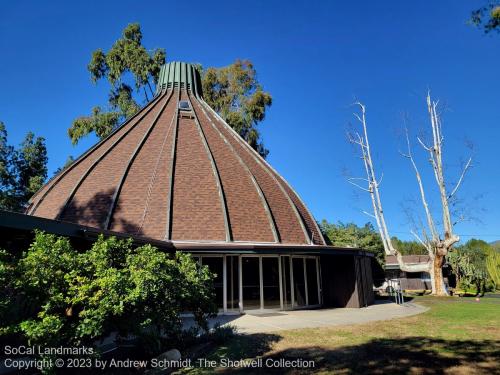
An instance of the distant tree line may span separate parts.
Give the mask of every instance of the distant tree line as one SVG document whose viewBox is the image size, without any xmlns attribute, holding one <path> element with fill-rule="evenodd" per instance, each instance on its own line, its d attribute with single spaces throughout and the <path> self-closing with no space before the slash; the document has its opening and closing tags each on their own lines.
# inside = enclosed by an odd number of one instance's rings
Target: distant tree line
<svg viewBox="0 0 500 375">
<path fill-rule="evenodd" d="M 375 230 L 371 223 L 367 223 L 361 227 L 353 223 L 344 223 L 340 221 L 336 223 L 330 223 L 324 219 L 320 224 L 320 228 L 325 238 L 326 242 L 330 245 L 340 247 L 349 247 L 360 248 L 373 253 L 381 266 L 385 265 L 385 257 L 384 248 L 379 235 Z"/>
<path fill-rule="evenodd" d="M 47 151 L 44 138 L 35 136 L 33 132 L 28 132 L 17 149 L 8 143 L 8 135 L 4 123 L 0 121 L 0 209 L 20 212 L 23 211 L 30 197 L 44 184 L 47 177 Z"/>
<path fill-rule="evenodd" d="M 342 247 L 356 247 L 364 249 L 374 253 L 380 264 L 385 264 L 385 254 L 383 244 L 379 234 L 371 223 L 367 223 L 363 226 L 358 226 L 353 223 L 344 223 L 340 221 L 335 224 L 324 220 L 320 223 L 320 227 L 327 241 L 332 245 Z M 391 240 L 400 250 L 402 255 L 423 255 L 427 254 L 425 247 L 417 241 L 410 241 L 402 240 L 395 236 Z"/>
<path fill-rule="evenodd" d="M 422 244 L 417 241 L 412 240 L 408 241 L 404 241 L 395 236 L 394 235 L 391 239 L 393 246 L 397 247 L 399 252 L 403 255 L 427 255 L 428 253 L 426 249 Z"/>
</svg>

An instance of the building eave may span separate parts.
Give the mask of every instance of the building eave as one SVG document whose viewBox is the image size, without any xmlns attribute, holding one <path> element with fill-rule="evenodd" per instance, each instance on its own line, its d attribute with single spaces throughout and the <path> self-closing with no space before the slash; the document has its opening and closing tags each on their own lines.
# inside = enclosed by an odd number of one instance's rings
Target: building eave
<svg viewBox="0 0 500 375">
<path fill-rule="evenodd" d="M 125 239 L 130 238 L 137 244 L 150 244 L 163 250 L 172 251 L 178 250 L 191 252 L 220 253 L 271 253 L 275 254 L 282 253 L 341 255 L 355 255 L 373 257 L 373 254 L 360 248 L 340 247 L 325 245 L 288 244 L 278 243 L 224 242 L 190 241 L 162 241 L 145 237 L 132 235 L 80 225 L 59 220 L 50 219 L 2 210 L 0 210 L 0 228 L 4 228 L 29 232 L 39 230 L 49 233 L 74 238 L 87 240 L 93 242 L 99 235 L 112 236 Z"/>
</svg>

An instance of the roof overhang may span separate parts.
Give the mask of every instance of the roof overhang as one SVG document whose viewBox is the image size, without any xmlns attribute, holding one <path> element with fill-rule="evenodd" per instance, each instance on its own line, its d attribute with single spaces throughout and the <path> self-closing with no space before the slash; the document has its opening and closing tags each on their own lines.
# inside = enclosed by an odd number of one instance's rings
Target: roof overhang
<svg viewBox="0 0 500 375">
<path fill-rule="evenodd" d="M 100 235 L 113 236 L 124 239 L 131 238 L 137 245 L 150 244 L 163 250 L 172 251 L 178 250 L 196 253 L 248 253 L 271 254 L 288 253 L 319 255 L 353 255 L 374 257 L 372 253 L 359 248 L 337 247 L 326 245 L 312 245 L 290 244 L 232 242 L 181 241 L 161 241 L 145 237 L 89 227 L 67 222 L 0 210 L 0 229 L 10 229 L 30 233 L 39 230 L 49 233 L 92 242 Z"/>
</svg>

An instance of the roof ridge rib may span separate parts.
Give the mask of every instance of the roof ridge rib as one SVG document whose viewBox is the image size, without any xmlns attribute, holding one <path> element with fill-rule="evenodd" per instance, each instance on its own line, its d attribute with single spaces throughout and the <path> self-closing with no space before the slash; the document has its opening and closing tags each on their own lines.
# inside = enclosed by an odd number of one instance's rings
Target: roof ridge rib
<svg viewBox="0 0 500 375">
<path fill-rule="evenodd" d="M 165 137 L 159 154 L 157 160 L 154 173 L 151 178 L 150 183 L 148 187 L 148 193 L 145 204 L 142 217 L 141 216 L 141 220 L 137 233 L 142 229 L 148 211 L 152 188 L 154 183 L 155 182 L 159 164 L 164 151 L 164 148 L 166 144 L 170 130 L 174 122 L 174 117 L 172 117 L 170 124 L 165 134 Z M 172 65 L 168 64 L 168 71 L 167 69 L 167 65 L 163 65 L 161 69 L 160 76 L 161 76 L 158 82 L 162 82 L 165 75 L 168 77 L 170 73 L 171 66 Z M 165 85 L 165 89 L 169 90 L 168 89 L 167 85 Z M 174 89 L 172 88 L 172 94 Z"/>
<path fill-rule="evenodd" d="M 160 100 L 156 101 L 151 103 L 151 107 L 141 114 L 140 119 L 129 129 L 123 134 L 112 144 L 108 150 L 107 150 L 93 162 L 81 177 L 73 188 L 71 192 L 63 205 L 59 211 L 58 215 L 56 216 L 56 220 L 60 220 L 66 208 L 73 198 L 76 192 L 86 178 L 95 167 L 117 144 L 130 133 L 145 116 L 153 110 L 156 106 Z M 166 93 L 165 90 L 165 94 L 158 97 L 160 99 L 164 97 Z"/>
<path fill-rule="evenodd" d="M 178 105 L 175 112 L 175 124 L 174 128 L 172 145 L 170 165 L 169 189 L 167 199 L 167 211 L 166 226 L 166 230 L 164 238 L 166 240 L 171 240 L 172 221 L 173 201 L 173 195 L 174 189 L 173 187 L 175 171 L 175 165 L 177 142 L 177 136 L 179 121 L 179 110 Z M 178 96 L 177 103 L 180 99 L 180 86 L 178 88 Z M 172 90 L 175 90 L 174 85 L 172 85 Z"/>
<path fill-rule="evenodd" d="M 206 137 L 200 124 L 198 118 L 198 116 L 192 103 L 189 93 L 186 89 L 188 99 L 195 118 L 195 122 L 198 128 L 199 134 L 211 163 L 212 169 L 219 193 L 224 221 L 226 238 L 226 242 L 232 242 L 232 235 L 230 225 L 230 219 L 228 215 L 227 203 L 226 200 L 218 169 L 215 163 L 212 152 L 208 143 Z"/>
<path fill-rule="evenodd" d="M 244 146 L 244 148 L 251 150 L 250 154 L 252 155 L 254 159 L 277 184 L 289 203 L 302 229 L 306 242 L 312 243 L 312 240 L 308 232 L 306 224 L 303 219 L 298 210 L 296 206 L 274 174 L 270 172 L 267 168 L 273 168 L 266 162 L 261 160 L 256 156 L 262 157 L 242 139 L 240 135 L 232 128 L 201 98 L 201 102 L 218 118 L 225 127 L 229 128 L 232 135 L 235 140 Z"/>
<path fill-rule="evenodd" d="M 163 155 L 168 139 L 169 134 L 173 124 L 174 124 L 175 116 L 173 116 L 168 127 L 163 141 L 162 146 L 158 155 L 153 174 L 152 175 L 148 187 L 148 191 L 142 217 L 141 218 L 140 224 L 137 231 L 137 235 L 143 227 L 148 211 L 150 203 L 153 186 L 156 180 L 161 159 Z"/>
<path fill-rule="evenodd" d="M 154 107 L 161 97 L 161 92 L 159 92 L 151 101 L 145 105 L 133 115 L 129 118 L 124 121 L 124 123 L 110 133 L 109 135 L 102 139 L 89 149 L 81 155 L 70 165 L 66 168 L 62 170 L 47 183 L 53 183 L 47 189 L 47 190 L 38 201 L 36 204 L 28 208 L 27 215 L 32 215 L 47 195 L 58 182 L 70 171 L 79 164 L 94 151 L 100 147 L 112 136 L 122 128 L 138 116 L 147 106 L 151 105 L 151 108 Z M 43 185 L 29 200 L 33 200 L 36 196 L 46 185 Z M 129 131 L 134 128 L 136 124 L 133 125 Z M 150 110 L 148 108 L 147 114 Z"/>
<path fill-rule="evenodd" d="M 219 135 L 224 142 L 231 150 L 236 157 L 243 168 L 249 175 L 260 198 L 265 211 L 268 218 L 271 230 L 273 234 L 274 239 L 276 243 L 280 243 L 280 238 L 279 233 L 277 229 L 275 220 L 273 215 L 271 211 L 267 200 L 264 195 L 260 186 L 256 180 L 254 174 L 250 171 L 249 167 L 245 164 L 241 157 L 236 151 L 233 146 L 215 125 L 201 104 L 200 103 L 200 108 L 214 129 Z"/>
<path fill-rule="evenodd" d="M 125 180 L 132 165 L 140 150 L 148 138 L 165 109 L 170 102 L 170 100 L 173 94 L 171 90 L 169 95 L 165 102 L 160 109 L 153 120 L 151 125 L 148 129 L 143 136 L 141 140 L 132 154 L 125 168 L 122 176 L 118 185 L 117 186 L 113 195 L 112 202 L 105 221 L 104 229 L 107 230 L 109 229 L 114 211 L 115 211 L 119 195 L 123 186 Z"/>
</svg>

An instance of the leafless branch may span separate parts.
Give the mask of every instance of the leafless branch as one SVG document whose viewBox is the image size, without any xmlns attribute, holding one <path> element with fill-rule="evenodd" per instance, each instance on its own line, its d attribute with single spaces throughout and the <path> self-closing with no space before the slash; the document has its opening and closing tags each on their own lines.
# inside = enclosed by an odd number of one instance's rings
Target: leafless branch
<svg viewBox="0 0 500 375">
<path fill-rule="evenodd" d="M 412 235 L 416 238 L 418 242 L 422 244 L 426 249 L 428 245 L 421 239 L 415 231 L 412 230 L 410 231 Z"/>
<path fill-rule="evenodd" d="M 364 191 L 369 192 L 370 192 L 370 190 L 366 188 L 361 186 L 358 184 L 354 182 L 353 182 L 351 178 L 350 178 L 346 180 L 348 181 L 348 182 L 354 186 L 355 186 Z"/>
<path fill-rule="evenodd" d="M 376 182 L 377 186 L 379 187 L 381 184 L 383 180 L 384 174 L 382 173 L 380 178 L 378 182 Z"/>
<path fill-rule="evenodd" d="M 371 214 L 368 212 L 363 210 L 362 212 L 368 216 L 372 218 L 376 219 L 375 215 Z"/>
<path fill-rule="evenodd" d="M 421 146 L 427 151 L 432 152 L 432 147 L 428 146 L 422 141 L 420 137 L 417 137 L 417 139 Z"/>
<path fill-rule="evenodd" d="M 467 162 L 463 169 L 459 179 L 456 185 L 452 191 L 448 196 L 448 199 L 451 199 L 455 194 L 460 186 L 467 171 L 472 165 L 472 157 L 470 157 Z"/>
</svg>

